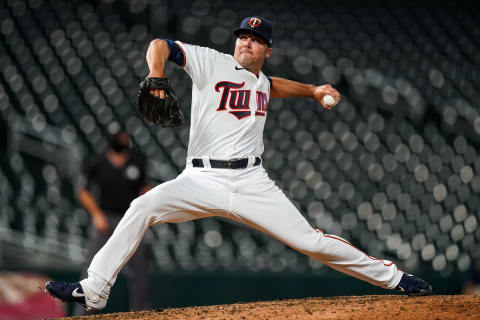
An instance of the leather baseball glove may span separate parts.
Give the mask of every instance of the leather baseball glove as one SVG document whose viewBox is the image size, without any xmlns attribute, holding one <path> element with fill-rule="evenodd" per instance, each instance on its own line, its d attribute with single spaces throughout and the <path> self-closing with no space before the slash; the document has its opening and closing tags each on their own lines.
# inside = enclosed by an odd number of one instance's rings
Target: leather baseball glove
<svg viewBox="0 0 480 320">
<path fill-rule="evenodd" d="M 167 78 L 146 78 L 140 85 L 137 100 L 138 109 L 143 118 L 157 125 L 164 127 L 180 127 L 183 123 L 183 115 L 180 109 L 180 103 L 172 88 L 171 87 Z M 165 91 L 165 99 L 161 99 L 153 95 L 150 91 L 152 89 L 160 89 Z"/>
</svg>

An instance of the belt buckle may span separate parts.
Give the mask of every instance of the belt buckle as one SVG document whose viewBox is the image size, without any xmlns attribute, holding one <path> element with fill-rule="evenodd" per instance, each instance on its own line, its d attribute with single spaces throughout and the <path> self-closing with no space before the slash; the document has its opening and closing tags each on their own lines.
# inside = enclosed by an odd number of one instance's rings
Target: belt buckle
<svg viewBox="0 0 480 320">
<path fill-rule="evenodd" d="M 227 165 L 228 169 L 231 169 L 231 161 L 229 158 L 227 161 Z"/>
</svg>

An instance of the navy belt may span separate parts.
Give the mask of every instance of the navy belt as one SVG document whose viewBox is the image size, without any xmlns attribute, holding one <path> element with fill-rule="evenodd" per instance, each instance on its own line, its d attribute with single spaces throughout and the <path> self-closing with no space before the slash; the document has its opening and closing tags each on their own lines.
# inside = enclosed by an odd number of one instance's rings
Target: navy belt
<svg viewBox="0 0 480 320">
<path fill-rule="evenodd" d="M 222 160 L 214 160 L 210 159 L 209 161 L 212 169 L 213 168 L 234 169 L 238 169 L 247 168 L 248 164 L 248 158 L 238 158 L 240 159 Z M 198 158 L 194 158 L 193 160 L 192 158 L 192 163 L 193 167 L 204 167 L 203 160 Z M 252 166 L 258 166 L 261 162 L 262 161 L 260 157 L 255 157 L 255 162 Z"/>
</svg>

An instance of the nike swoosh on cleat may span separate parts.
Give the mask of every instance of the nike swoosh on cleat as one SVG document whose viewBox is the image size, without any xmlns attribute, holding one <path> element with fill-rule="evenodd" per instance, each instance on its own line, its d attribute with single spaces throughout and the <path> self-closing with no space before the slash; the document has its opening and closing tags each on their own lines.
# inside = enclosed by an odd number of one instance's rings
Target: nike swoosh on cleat
<svg viewBox="0 0 480 320">
<path fill-rule="evenodd" d="M 85 294 L 81 293 L 78 293 L 78 289 L 80 288 L 76 288 L 76 289 L 72 291 L 72 296 L 75 297 L 85 297 Z"/>
<path fill-rule="evenodd" d="M 235 70 L 243 70 L 246 68 L 243 68 L 235 66 Z"/>
</svg>

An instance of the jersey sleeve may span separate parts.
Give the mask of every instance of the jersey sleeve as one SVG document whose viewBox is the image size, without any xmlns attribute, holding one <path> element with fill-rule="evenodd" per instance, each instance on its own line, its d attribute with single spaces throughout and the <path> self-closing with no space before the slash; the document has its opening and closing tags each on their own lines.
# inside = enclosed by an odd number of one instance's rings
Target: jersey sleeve
<svg viewBox="0 0 480 320">
<path fill-rule="evenodd" d="M 183 52 L 185 59 L 183 67 L 184 69 L 191 78 L 193 82 L 197 87 L 201 88 L 207 84 L 214 72 L 216 67 L 221 61 L 224 55 L 215 50 L 210 48 L 187 44 L 176 40 L 176 43 Z"/>
<path fill-rule="evenodd" d="M 97 158 L 93 158 L 95 159 L 88 159 L 84 161 L 83 166 L 83 176 L 85 180 L 85 182 L 83 188 L 91 192 L 92 192 L 95 187 L 96 187 L 97 181 L 98 169 L 97 171 L 99 159 Z"/>
</svg>

